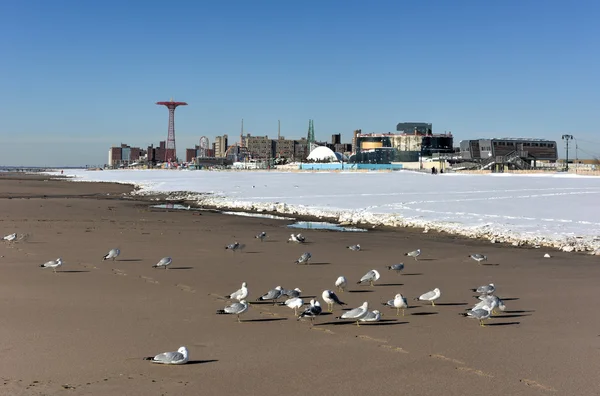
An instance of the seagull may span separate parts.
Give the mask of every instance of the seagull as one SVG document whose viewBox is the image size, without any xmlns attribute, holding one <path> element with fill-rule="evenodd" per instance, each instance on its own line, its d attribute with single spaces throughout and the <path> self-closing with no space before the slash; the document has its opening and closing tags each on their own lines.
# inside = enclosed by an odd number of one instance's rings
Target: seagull
<svg viewBox="0 0 600 396">
<path fill-rule="evenodd" d="M 479 263 L 480 263 L 483 261 L 487 261 L 487 256 L 481 254 L 475 253 L 477 254 L 472 254 L 467 257 L 471 258 Z"/>
<path fill-rule="evenodd" d="M 152 268 L 157 268 L 164 267 L 166 271 L 167 269 L 167 268 L 172 262 L 172 258 L 170 257 L 163 257 L 158 263 L 152 266 Z"/>
<path fill-rule="evenodd" d="M 380 278 L 380 274 L 377 270 L 373 269 L 364 275 L 357 283 L 358 284 L 369 282 L 371 286 L 374 286 L 374 282 L 378 280 Z"/>
<path fill-rule="evenodd" d="M 304 305 L 304 301 L 300 298 L 299 297 L 295 297 L 287 300 L 284 302 L 278 304 L 280 305 L 284 305 L 292 309 L 294 309 L 294 315 L 297 316 L 297 310 L 303 306 Z"/>
<path fill-rule="evenodd" d="M 484 306 L 484 307 L 473 310 L 471 310 L 465 313 L 461 313 L 462 316 L 478 319 L 480 323 L 480 326 L 485 327 L 485 325 L 483 321 L 490 318 L 491 314 L 491 308 L 488 306 Z"/>
<path fill-rule="evenodd" d="M 264 240 L 267 236 L 266 231 L 265 233 L 264 231 L 259 234 L 255 236 L 255 238 L 260 240 L 262 243 Z"/>
<path fill-rule="evenodd" d="M 233 314 L 237 315 L 237 321 L 241 323 L 240 316 L 240 315 L 246 312 L 247 312 L 249 306 L 246 300 L 240 300 L 239 302 L 235 302 L 230 305 L 227 306 L 223 309 L 217 310 L 216 314 Z"/>
<path fill-rule="evenodd" d="M 353 251 L 359 251 L 361 250 L 361 246 L 358 244 L 355 245 L 347 246 L 347 249 L 349 249 Z"/>
<path fill-rule="evenodd" d="M 302 291 L 301 289 L 297 288 L 289 290 L 282 289 L 282 294 L 281 292 L 282 297 L 284 295 L 290 298 L 294 298 L 299 297 Z"/>
<path fill-rule="evenodd" d="M 248 297 L 249 291 L 248 293 L 247 283 L 243 281 L 241 288 L 229 295 L 224 297 L 230 300 L 239 300 L 237 301 L 243 300 Z"/>
<path fill-rule="evenodd" d="M 334 304 L 342 305 L 346 305 L 347 304 L 341 301 L 340 301 L 338 297 L 333 291 L 329 290 L 325 290 L 322 294 L 323 301 L 327 303 L 329 312 L 332 312 Z"/>
<path fill-rule="evenodd" d="M 338 319 L 355 319 L 356 321 L 357 326 L 359 326 L 359 321 L 365 317 L 366 317 L 369 311 L 368 310 L 368 302 L 364 302 L 360 307 L 352 309 L 353 310 L 348 311 L 341 315 Z"/>
<path fill-rule="evenodd" d="M 310 260 L 312 257 L 311 253 L 307 252 L 304 252 L 295 262 L 295 264 L 308 264 Z"/>
<path fill-rule="evenodd" d="M 477 298 L 481 301 L 475 305 L 472 309 L 473 310 L 480 308 L 484 306 L 490 306 L 493 316 L 494 315 L 499 313 L 495 310 L 496 306 L 500 311 L 504 312 L 506 309 L 504 302 L 498 297 L 494 295 L 482 295 Z"/>
<path fill-rule="evenodd" d="M 432 306 L 435 306 L 434 300 L 435 301 L 440 298 L 441 294 L 441 292 L 439 288 L 438 288 L 433 289 L 433 290 L 423 294 L 414 300 L 426 301 L 430 301 L 432 304 Z"/>
<path fill-rule="evenodd" d="M 56 260 L 52 260 L 40 265 L 40 267 L 47 268 L 53 268 L 53 272 L 57 273 L 56 269 L 61 266 L 62 266 L 63 263 L 61 258 L 57 258 Z"/>
<path fill-rule="evenodd" d="M 367 312 L 367 315 L 363 318 L 359 320 L 362 322 L 376 322 L 380 321 L 382 315 L 381 315 L 380 311 L 376 310 L 372 311 Z"/>
<path fill-rule="evenodd" d="M 335 282 L 335 285 L 338 291 L 339 290 L 340 292 L 344 292 L 344 291 L 347 286 L 347 281 L 345 277 L 343 276 L 339 276 Z"/>
<path fill-rule="evenodd" d="M 397 316 L 399 316 L 400 309 L 402 309 L 402 316 L 405 316 L 405 309 L 408 308 L 408 304 L 406 298 L 401 295 L 403 294 L 398 293 L 393 300 L 390 300 L 385 303 L 381 303 L 384 305 L 392 307 L 397 309 Z"/>
<path fill-rule="evenodd" d="M 309 317 L 312 323 L 317 316 L 321 314 L 322 310 L 320 303 L 316 300 L 312 299 L 310 302 L 310 306 L 305 309 L 299 316 L 298 314 L 297 320 L 299 320 L 304 317 Z"/>
<path fill-rule="evenodd" d="M 394 264 L 390 266 L 387 266 L 388 270 L 392 270 L 397 272 L 399 274 L 404 268 L 404 264 L 402 263 L 398 264 Z"/>
<path fill-rule="evenodd" d="M 281 286 L 277 286 L 276 288 L 269 291 L 262 296 L 257 299 L 257 301 L 259 301 L 278 300 L 282 295 L 282 288 Z"/>
<path fill-rule="evenodd" d="M 305 241 L 305 237 L 300 234 L 294 235 L 296 234 L 291 234 L 289 240 L 288 238 L 288 242 L 300 243 L 304 243 Z"/>
<path fill-rule="evenodd" d="M 226 246 L 225 247 L 226 250 L 230 250 L 235 251 L 239 249 L 240 247 L 240 245 L 237 241 L 232 244 L 230 244 Z"/>
<path fill-rule="evenodd" d="M 496 290 L 494 285 L 495 284 L 491 283 L 488 285 L 480 286 L 480 287 L 473 289 L 470 290 L 481 294 L 493 294 L 495 291 Z"/>
<path fill-rule="evenodd" d="M 17 239 L 17 235 L 16 233 L 12 233 L 14 234 L 7 235 L 2 238 L 3 240 L 11 242 Z"/>
<path fill-rule="evenodd" d="M 106 260 L 111 259 L 114 261 L 120 254 L 120 250 L 117 248 L 113 249 L 112 249 L 104 256 L 103 257 L 103 261 Z"/>
<path fill-rule="evenodd" d="M 405 252 L 405 256 L 412 257 L 414 257 L 416 261 L 417 259 L 418 261 L 417 257 L 421 255 L 421 251 L 422 250 L 418 249 L 417 250 L 406 253 Z"/>
<path fill-rule="evenodd" d="M 185 346 L 181 346 L 176 352 L 165 352 L 157 355 L 153 357 L 145 357 L 144 360 L 149 360 L 155 363 L 173 365 L 179 365 L 187 363 L 189 358 L 188 350 Z"/>
</svg>

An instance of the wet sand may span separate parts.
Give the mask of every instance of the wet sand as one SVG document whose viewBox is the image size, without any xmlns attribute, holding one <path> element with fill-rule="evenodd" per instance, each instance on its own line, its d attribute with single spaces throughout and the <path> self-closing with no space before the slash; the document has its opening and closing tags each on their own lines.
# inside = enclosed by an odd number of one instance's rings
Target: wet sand
<svg viewBox="0 0 600 396">
<path fill-rule="evenodd" d="M 66 182 L 38 176 L 0 176 L 0 234 L 16 232 L 28 236 L 15 243 L 0 242 L 0 349 L 3 363 L 0 372 L 0 395 L 204 395 L 237 394 L 285 395 L 328 394 L 495 395 L 596 394 L 600 388 L 600 320 L 594 304 L 600 272 L 599 257 L 537 249 L 524 249 L 410 230 L 353 233 L 301 230 L 309 242 L 304 245 L 287 244 L 290 221 L 259 219 L 205 212 L 149 210 L 149 203 L 122 199 L 130 186 Z M 343 312 L 337 306 L 332 314 L 319 316 L 315 326 L 296 320 L 290 308 L 254 303 L 238 324 L 233 316 L 214 314 L 226 304 L 220 297 L 238 289 L 242 281 L 248 282 L 251 302 L 276 285 L 301 288 L 306 302 L 330 288 L 340 274 L 350 281 L 349 291 L 338 295 L 352 308 L 366 301 L 386 314 L 380 323 L 357 325 L 335 319 Z M 476 301 L 470 289 L 491 282 L 497 285 L 497 294 L 508 304 L 506 312 L 488 321 L 486 328 L 459 314 Z M 187 345 L 192 365 L 160 367 L 141 358 L 177 348 Z M 400 292 L 408 297 L 410 307 L 403 318 L 380 304 Z M 438 286 L 443 292 L 435 307 L 412 300 L 417 296 Z M 382 275 L 375 287 L 355 285 L 362 275 L 375 267 Z M 56 274 L 38 265 L 61 256 L 65 263 Z M 151 268 L 163 256 L 174 257 L 171 270 Z M 479 265 L 466 256 L 477 251 L 489 256 L 488 265 Z M 306 250 L 313 254 L 313 265 L 292 264 Z M 123 252 L 115 262 L 100 260 L 114 246 Z M 402 275 L 389 272 L 385 266 L 403 261 L 406 267 Z M 225 251 L 224 246 L 237 240 L 247 246 L 242 252 Z M 424 251 L 418 262 L 402 255 L 417 247 Z M 263 244 L 253 236 L 264 230 L 270 236 Z M 358 243 L 365 249 L 354 253 L 344 247 Z M 553 258 L 542 258 L 547 251 Z"/>
</svg>

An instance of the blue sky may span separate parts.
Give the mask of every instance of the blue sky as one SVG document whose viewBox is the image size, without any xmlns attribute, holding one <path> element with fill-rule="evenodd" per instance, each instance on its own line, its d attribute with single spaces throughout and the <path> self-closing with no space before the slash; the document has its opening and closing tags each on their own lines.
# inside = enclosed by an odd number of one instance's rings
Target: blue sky
<svg viewBox="0 0 600 396">
<path fill-rule="evenodd" d="M 309 118 L 314 119 L 317 138 L 329 140 L 332 133 L 342 133 L 342 141 L 350 141 L 354 128 L 369 132 L 392 132 L 399 121 L 433 122 L 434 132 L 452 131 L 456 141 L 475 137 L 520 136 L 558 139 L 565 133 L 573 134 L 587 153 L 600 155 L 600 138 L 596 124 L 600 107 L 600 2 L 512 1 L 499 2 L 463 1 L 217 1 L 112 1 L 0 1 L 0 138 L 3 144 L 0 165 L 36 165 L 47 166 L 105 164 L 109 146 L 123 143 L 143 147 L 167 138 L 167 110 L 154 104 L 172 98 L 190 103 L 176 111 L 176 130 L 178 153 L 198 143 L 200 136 L 238 135 L 242 117 L 248 134 L 276 136 L 278 118 L 285 138 L 305 137 Z"/>
</svg>

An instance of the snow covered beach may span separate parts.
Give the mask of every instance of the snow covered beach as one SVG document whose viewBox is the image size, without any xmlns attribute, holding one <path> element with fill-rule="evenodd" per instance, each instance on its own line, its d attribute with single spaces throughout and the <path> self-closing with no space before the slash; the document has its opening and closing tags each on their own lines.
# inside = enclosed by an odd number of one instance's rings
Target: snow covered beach
<svg viewBox="0 0 600 396">
<path fill-rule="evenodd" d="M 255 212 L 267 211 L 290 215 L 305 215 L 331 219 L 341 223 L 379 225 L 398 227 L 419 227 L 502 243 L 511 243 L 515 245 L 550 246 L 565 251 L 597 251 L 600 247 L 600 178 L 579 176 L 570 174 L 448 174 L 434 175 L 411 172 L 330 172 L 221 171 L 127 170 L 92 171 L 79 170 L 66 170 L 65 175 L 76 181 L 127 183 L 140 187 L 136 194 L 170 193 L 170 197 L 224 209 L 238 209 Z"/>
</svg>

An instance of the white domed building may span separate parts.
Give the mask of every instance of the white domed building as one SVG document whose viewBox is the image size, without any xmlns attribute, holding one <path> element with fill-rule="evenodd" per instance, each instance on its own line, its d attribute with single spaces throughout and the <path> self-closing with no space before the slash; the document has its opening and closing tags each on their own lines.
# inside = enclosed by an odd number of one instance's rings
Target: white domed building
<svg viewBox="0 0 600 396">
<path fill-rule="evenodd" d="M 331 149 L 325 146 L 319 146 L 312 150 L 307 158 L 308 161 L 321 162 L 340 162 L 345 160 L 343 154 L 332 151 Z"/>
</svg>

